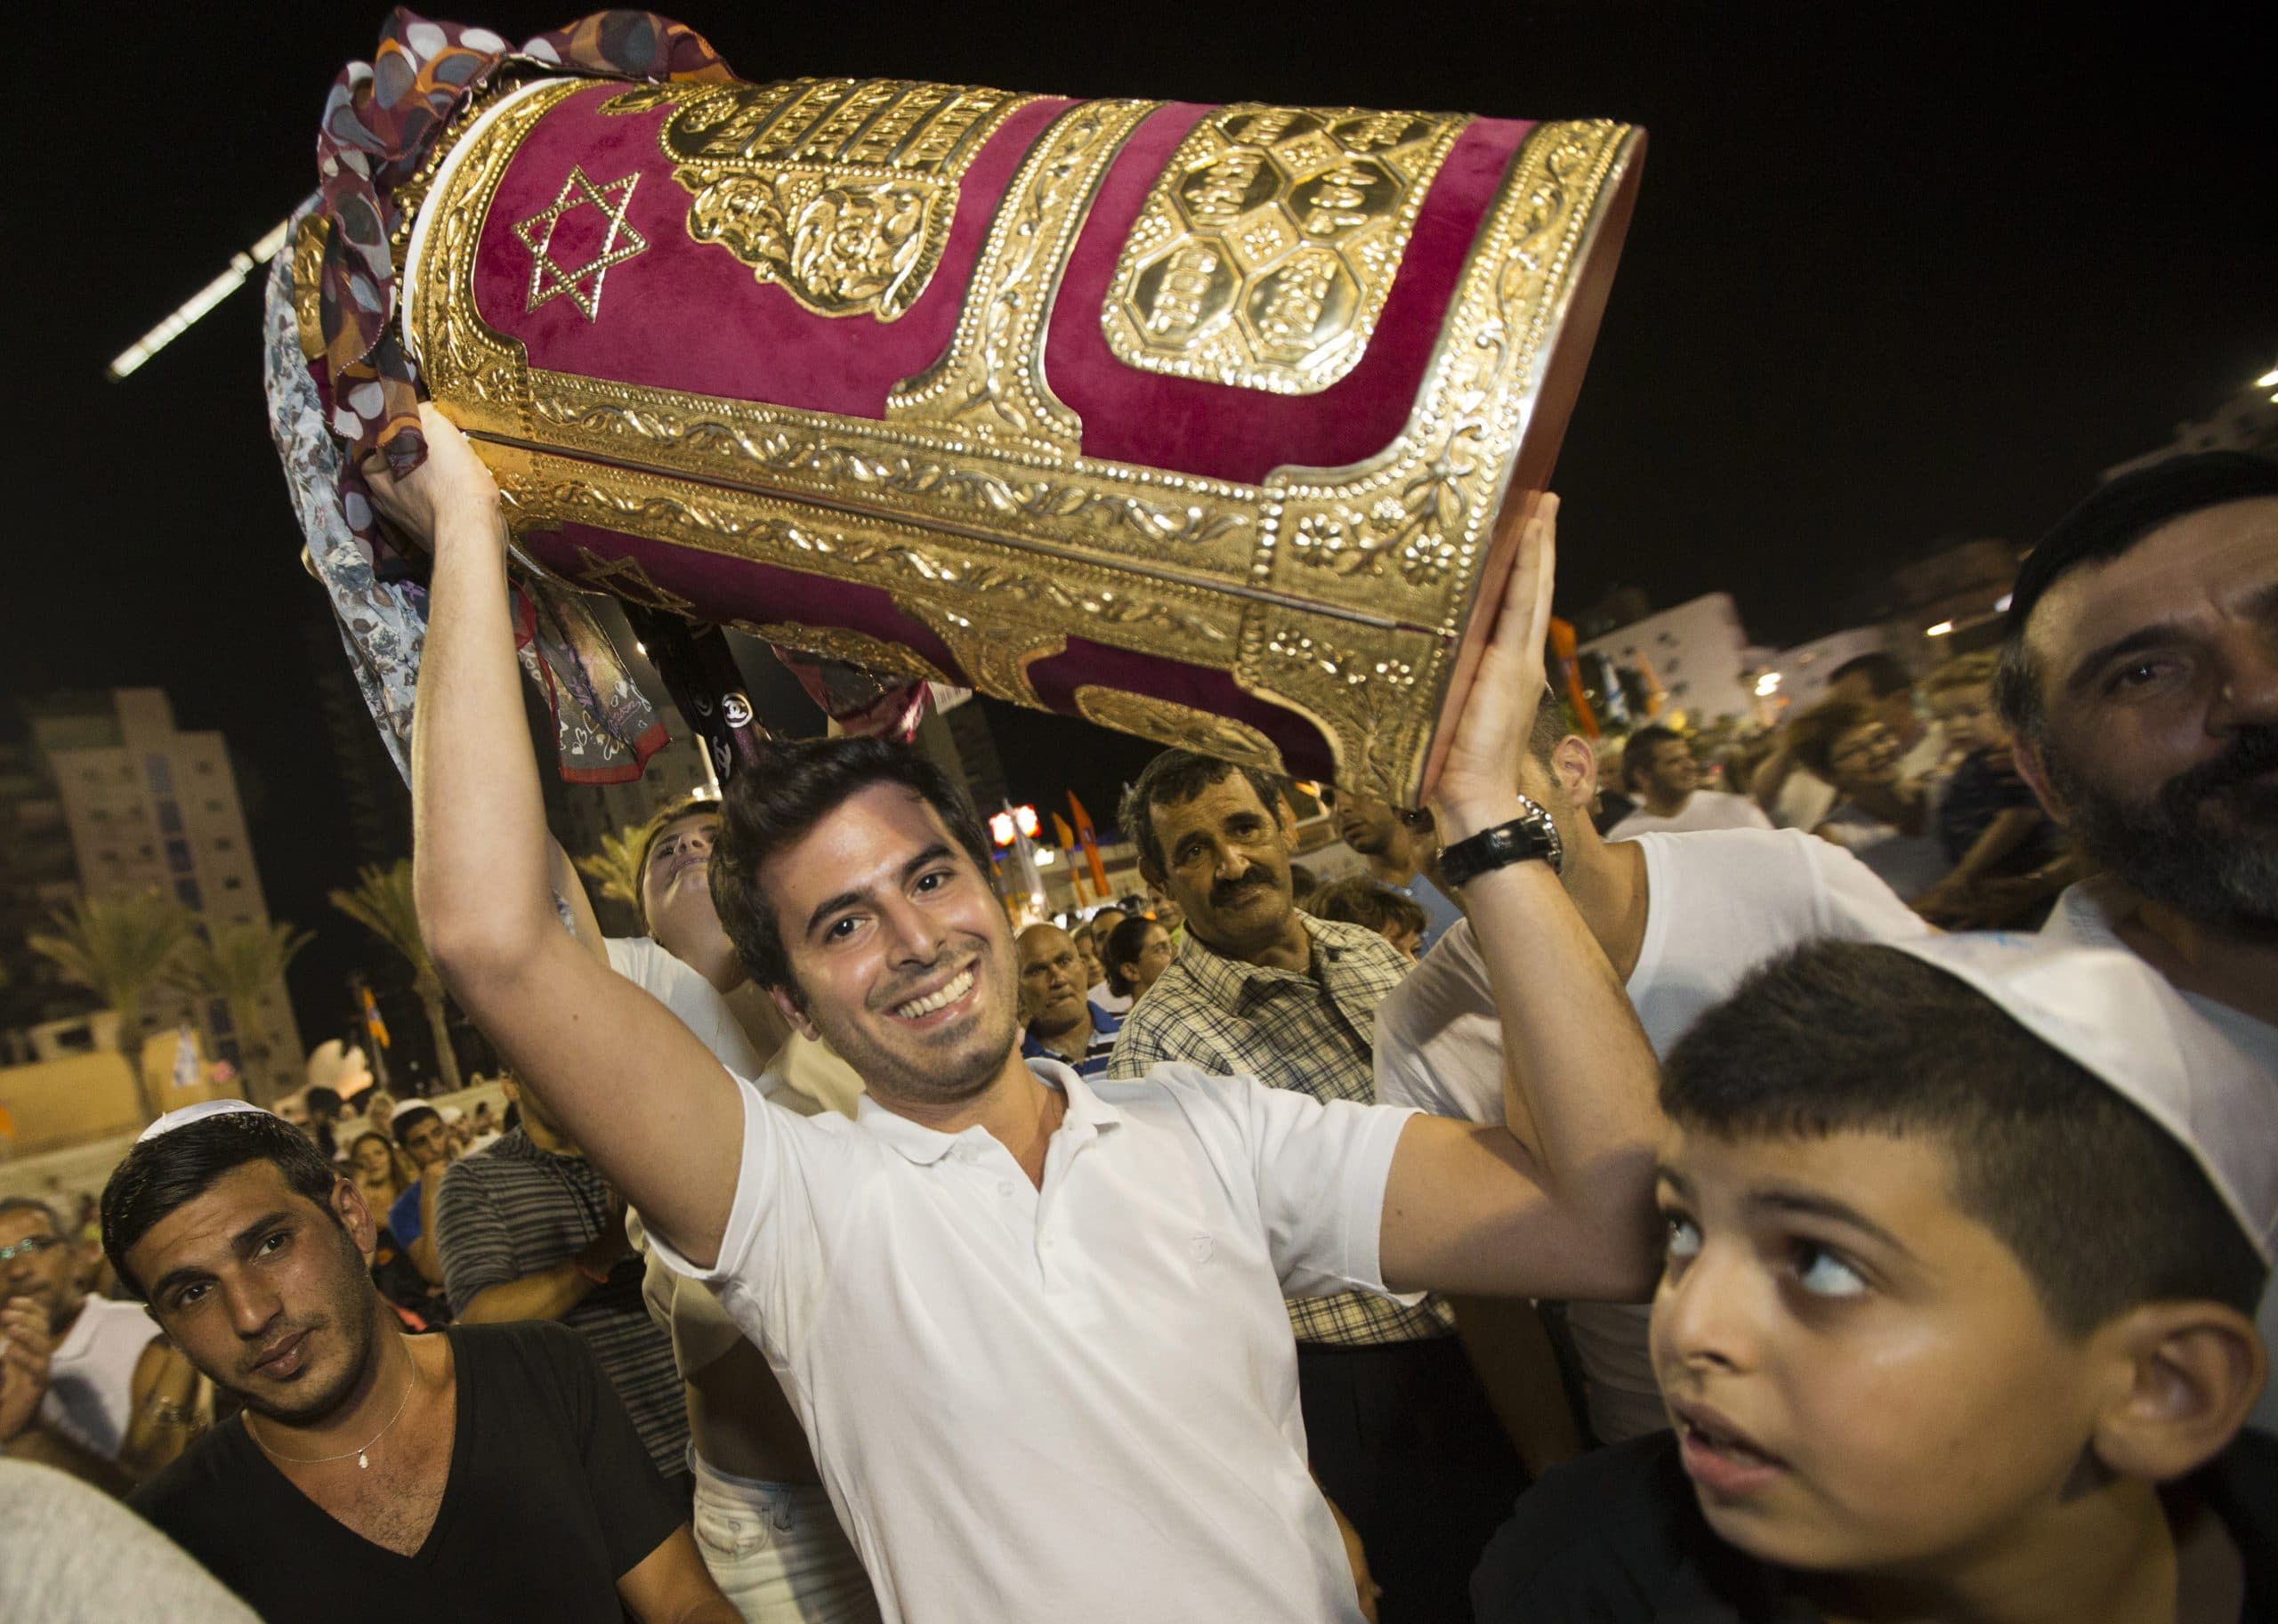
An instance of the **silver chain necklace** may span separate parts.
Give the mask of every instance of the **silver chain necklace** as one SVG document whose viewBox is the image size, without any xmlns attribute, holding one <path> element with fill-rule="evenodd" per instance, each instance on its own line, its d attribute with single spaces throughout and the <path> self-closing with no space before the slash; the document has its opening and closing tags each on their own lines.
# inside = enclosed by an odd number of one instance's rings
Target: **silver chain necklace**
<svg viewBox="0 0 2278 1624">
<path fill-rule="evenodd" d="M 248 1434 L 263 1451 L 278 1460 L 293 1464 L 324 1464 L 346 1458 L 352 1454 L 359 1469 L 368 1469 L 368 1450 L 394 1425 L 408 1406 L 408 1400 L 416 1384 L 416 1368 L 408 1381 L 403 1398 L 391 1419 L 361 1447 L 335 1455 L 318 1458 L 301 1458 L 283 1454 L 265 1443 L 253 1428 L 251 1413 L 246 1414 L 243 1418 Z"/>
</svg>

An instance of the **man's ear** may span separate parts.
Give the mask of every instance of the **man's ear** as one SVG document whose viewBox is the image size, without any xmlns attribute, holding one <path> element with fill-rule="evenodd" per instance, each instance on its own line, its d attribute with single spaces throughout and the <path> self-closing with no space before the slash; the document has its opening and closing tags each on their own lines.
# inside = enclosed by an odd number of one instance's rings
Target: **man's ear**
<svg viewBox="0 0 2278 1624">
<path fill-rule="evenodd" d="M 2068 809 L 2052 788 L 2043 751 L 2039 743 L 2019 733 L 2013 735 L 2011 742 L 2012 758 L 2018 773 L 2032 789 L 2048 817 L 2061 826 L 2070 826 Z"/>
<path fill-rule="evenodd" d="M 820 1031 L 807 1016 L 804 1000 L 794 987 L 787 985 L 771 985 L 767 990 L 769 996 L 788 1023 L 796 1031 L 812 1041 L 820 1041 Z"/>
<path fill-rule="evenodd" d="M 359 1251 L 368 1256 L 375 1252 L 377 1243 L 377 1225 L 354 1182 L 346 1176 L 337 1177 L 330 1198 L 331 1208 Z"/>
<path fill-rule="evenodd" d="M 2197 1468 L 2225 1448 L 2244 1424 L 2268 1376 L 2268 1356 L 2251 1321 L 2224 1304 L 2195 1300 L 2147 1304 L 2128 1312 L 2094 1333 L 2096 1355 L 2107 1361 L 2113 1378 L 2111 1395 L 2096 1420 L 2091 1442 L 2097 1456 L 2111 1470 L 2157 1483 L 2172 1481 Z"/>
<path fill-rule="evenodd" d="M 1567 734 L 1555 745 L 1550 759 L 1551 775 L 1563 798 L 1578 812 L 1587 817 L 1599 792 L 1598 763 L 1595 748 L 1587 739 L 1579 734 Z"/>
</svg>

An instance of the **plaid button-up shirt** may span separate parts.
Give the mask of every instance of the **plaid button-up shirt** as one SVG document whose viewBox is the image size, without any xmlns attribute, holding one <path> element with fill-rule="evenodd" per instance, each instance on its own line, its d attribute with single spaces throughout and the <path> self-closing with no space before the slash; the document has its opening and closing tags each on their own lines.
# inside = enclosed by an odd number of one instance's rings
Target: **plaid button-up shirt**
<svg viewBox="0 0 2278 1624">
<path fill-rule="evenodd" d="M 1302 974 L 1232 960 L 1208 949 L 1188 930 L 1178 956 L 1126 1016 L 1107 1069 L 1111 1079 L 1136 1078 L 1159 1061 L 1181 1060 L 1221 1074 L 1254 1076 L 1271 1086 L 1302 1092 L 1321 1099 L 1375 1103 L 1373 1046 L 1377 1006 L 1399 982 L 1411 963 L 1371 928 L 1299 915 L 1313 943 L 1309 969 Z M 1430 1297 L 1413 1308 L 1362 1292 L 1286 1300 L 1293 1329 L 1300 1342 L 1368 1346 L 1450 1335 L 1454 1318 L 1443 1300 Z"/>
</svg>

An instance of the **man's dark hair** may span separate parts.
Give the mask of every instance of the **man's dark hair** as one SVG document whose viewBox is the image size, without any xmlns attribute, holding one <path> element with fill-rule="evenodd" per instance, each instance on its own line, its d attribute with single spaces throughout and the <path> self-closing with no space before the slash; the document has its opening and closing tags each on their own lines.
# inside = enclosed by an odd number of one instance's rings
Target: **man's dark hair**
<svg viewBox="0 0 2278 1624">
<path fill-rule="evenodd" d="M 408 1146 L 408 1134 L 428 1119 L 441 1120 L 440 1112 L 433 1108 L 424 1104 L 406 1104 L 396 1110 L 390 1121 L 389 1131 L 394 1141 L 399 1146 Z"/>
<path fill-rule="evenodd" d="M 1292 862 L 1290 866 L 1290 880 L 1292 901 L 1297 907 L 1305 909 L 1309 901 L 1319 890 L 1322 882 L 1313 869 L 1301 863 Z"/>
<path fill-rule="evenodd" d="M 1185 804 L 1238 772 L 1248 782 L 1269 818 L 1276 817 L 1282 800 L 1278 780 L 1261 770 L 1182 749 L 1167 750 L 1152 759 L 1121 798 L 1119 817 L 1124 834 L 1136 845 L 1143 872 L 1167 873 L 1165 856 L 1152 826 L 1152 805 L 1174 806 Z"/>
<path fill-rule="evenodd" d="M 1664 1112 L 1681 1127 L 1722 1138 L 1819 1138 L 1849 1131 L 1936 1139 L 1951 1156 L 1954 1204 L 1993 1232 L 2018 1257 L 2051 1321 L 2076 1339 L 2132 1306 L 2161 1300 L 2214 1300 L 2253 1315 L 2267 1273 L 2248 1237 L 2186 1150 L 2108 1085 L 2036 1037 L 1968 984 L 1892 947 L 1830 941 L 1801 948 L 1752 974 L 1727 1000 L 1700 1018 L 1669 1055 L 1660 1096 Z"/>
<path fill-rule="evenodd" d="M 2012 593 L 1991 696 L 2003 720 L 2012 731 L 2038 740 L 2045 723 L 2040 675 L 2025 647 L 2025 631 L 2036 604 L 2058 578 L 2078 566 L 2114 560 L 2165 524 L 2197 511 L 2233 501 L 2278 495 L 2278 462 L 2234 450 L 2177 455 L 2112 480 L 2078 504 L 2045 535 L 2021 565 Z"/>
<path fill-rule="evenodd" d="M 306 1089 L 303 1096 L 305 1108 L 312 1120 L 337 1119 L 343 1111 L 343 1101 L 337 1090 L 323 1086 L 311 1086 Z"/>
<path fill-rule="evenodd" d="M 1673 730 L 1659 724 L 1646 724 L 1630 733 L 1624 746 L 1622 762 L 1624 788 L 1635 788 L 1642 772 L 1651 764 L 1655 751 L 1662 745 L 1668 742 L 1684 743 L 1684 737 Z"/>
<path fill-rule="evenodd" d="M 872 738 L 842 738 L 778 743 L 761 763 L 738 772 L 728 783 L 708 876 L 715 912 L 750 974 L 760 985 L 796 990 L 775 909 L 760 885 L 760 870 L 768 859 L 803 838 L 843 802 L 875 784 L 903 788 L 935 810 L 952 838 L 986 877 L 993 869 L 985 827 L 963 792 L 938 765 L 915 749 Z"/>
<path fill-rule="evenodd" d="M 240 1166 L 264 1159 L 275 1164 L 291 1191 L 308 1199 L 338 1224 L 330 1199 L 339 1176 L 303 1133 L 266 1111 L 231 1111 L 208 1117 L 134 1145 L 108 1180 L 101 1200 L 102 1245 L 122 1286 L 138 1300 L 148 1300 L 143 1287 L 128 1267 L 127 1254 L 153 1226 Z"/>
<path fill-rule="evenodd" d="M 10 1213 L 23 1211 L 36 1212 L 46 1217 L 52 1233 L 67 1240 L 71 1238 L 54 1207 L 42 1199 L 25 1195 L 0 1196 L 0 1218 L 5 1218 Z"/>
<path fill-rule="evenodd" d="M 1420 937 L 1429 922 L 1424 909 L 1418 902 L 1364 875 L 1345 877 L 1323 885 L 1314 894 L 1306 911 L 1323 920 L 1356 924 L 1383 933 L 1389 926 L 1397 926 Z"/>
<path fill-rule="evenodd" d="M 1913 680 L 1905 665 L 1888 651 L 1875 650 L 1859 655 L 1838 665 L 1829 673 L 1826 682 L 1830 690 L 1854 675 L 1865 677 L 1871 698 L 1879 701 L 1910 688 Z"/>
</svg>

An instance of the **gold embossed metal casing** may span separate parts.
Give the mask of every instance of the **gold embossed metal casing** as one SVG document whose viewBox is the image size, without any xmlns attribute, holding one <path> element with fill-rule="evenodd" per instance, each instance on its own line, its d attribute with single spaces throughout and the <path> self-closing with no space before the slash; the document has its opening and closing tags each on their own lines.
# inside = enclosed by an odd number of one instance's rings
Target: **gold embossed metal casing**
<svg viewBox="0 0 2278 1624">
<path fill-rule="evenodd" d="M 413 187 L 420 199 L 403 255 L 406 340 L 435 400 L 472 433 L 507 492 L 520 552 L 555 576 L 901 675 L 944 679 L 1152 738 L 1413 804 L 1426 785 L 1510 562 L 1490 545 L 1499 509 L 1546 482 L 1626 226 L 1643 134 L 1603 121 L 1528 125 L 1444 114 L 1063 100 L 885 80 L 639 88 L 561 78 L 496 93 L 461 119 Z"/>
</svg>

